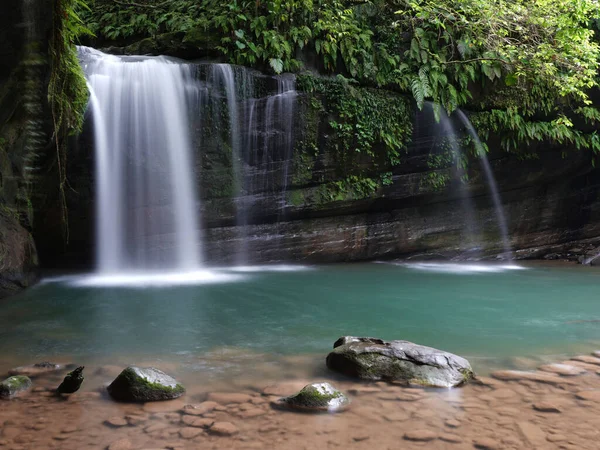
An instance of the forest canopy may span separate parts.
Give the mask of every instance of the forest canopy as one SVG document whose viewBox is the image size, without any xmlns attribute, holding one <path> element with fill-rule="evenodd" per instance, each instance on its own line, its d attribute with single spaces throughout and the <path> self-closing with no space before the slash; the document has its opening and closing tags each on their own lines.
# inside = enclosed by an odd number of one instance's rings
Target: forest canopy
<svg viewBox="0 0 600 450">
<path fill-rule="evenodd" d="M 213 0 L 89 0 L 91 9 L 80 13 L 87 26 L 104 42 L 154 37 L 163 33 L 180 32 L 193 39 L 194 34 L 217 36 L 217 49 L 228 62 L 271 70 L 275 73 L 304 70 L 311 59 L 306 55 L 317 55 L 321 72 L 336 73 L 364 85 L 395 90 L 412 95 L 420 108 L 426 100 L 434 102 L 437 113 L 442 106 L 449 112 L 466 105 L 480 115 L 472 117 L 481 133 L 502 132 L 506 150 L 515 149 L 521 142 L 550 140 L 600 151 L 600 141 L 596 133 L 577 129 L 574 122 L 594 126 L 600 119 L 600 113 L 589 96 L 598 86 L 600 3 L 596 0 L 272 0 L 233 1 Z"/>
</svg>

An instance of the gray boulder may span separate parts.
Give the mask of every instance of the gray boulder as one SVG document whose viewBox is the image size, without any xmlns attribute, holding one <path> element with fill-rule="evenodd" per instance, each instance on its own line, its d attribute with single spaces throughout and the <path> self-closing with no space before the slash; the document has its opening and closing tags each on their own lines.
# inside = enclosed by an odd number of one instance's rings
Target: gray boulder
<svg viewBox="0 0 600 450">
<path fill-rule="evenodd" d="M 326 363 L 328 368 L 346 375 L 366 380 L 404 381 L 408 384 L 435 387 L 454 387 L 466 383 L 474 377 L 474 373 L 468 361 L 462 357 L 443 351 L 402 340 L 386 341 L 375 338 L 369 338 L 346 336 L 337 340 L 334 345 L 334 349 L 327 357 Z"/>
<path fill-rule="evenodd" d="M 344 394 L 328 383 L 314 383 L 306 386 L 297 394 L 287 397 L 281 398 L 271 403 L 272 406 L 279 409 L 294 409 L 309 412 L 339 412 L 344 410 L 350 405 L 350 399 Z"/>
<path fill-rule="evenodd" d="M 176 399 L 185 393 L 185 388 L 173 378 L 158 369 L 152 368 L 142 368 L 131 366 L 121 372 L 113 382 L 109 385 L 107 389 L 109 393 L 115 400 L 129 402 L 144 402 Z"/>
<path fill-rule="evenodd" d="M 22 392 L 26 391 L 30 389 L 32 385 L 31 379 L 26 376 L 12 376 L 0 382 L 0 398 L 7 399 L 13 398 L 13 397 Z"/>
</svg>

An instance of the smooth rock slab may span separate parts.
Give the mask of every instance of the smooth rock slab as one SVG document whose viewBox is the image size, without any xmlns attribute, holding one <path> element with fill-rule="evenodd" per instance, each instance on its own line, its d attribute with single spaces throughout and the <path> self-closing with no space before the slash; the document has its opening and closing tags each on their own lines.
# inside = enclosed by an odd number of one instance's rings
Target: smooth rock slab
<svg viewBox="0 0 600 450">
<path fill-rule="evenodd" d="M 206 401 L 199 404 L 188 404 L 183 407 L 182 412 L 187 415 L 198 416 L 208 413 L 212 411 L 219 406 L 219 403 L 212 401 Z"/>
<path fill-rule="evenodd" d="M 215 422 L 211 428 L 210 426 L 209 432 L 220 436 L 230 436 L 238 433 L 238 428 L 233 424 L 229 422 Z"/>
<path fill-rule="evenodd" d="M 573 380 L 565 379 L 565 378 L 548 373 L 538 372 L 533 372 L 510 370 L 504 370 L 500 371 L 492 372 L 491 376 L 497 379 L 505 381 L 530 381 L 544 383 L 553 385 L 568 384 L 576 384 Z"/>
<path fill-rule="evenodd" d="M 250 395 L 242 393 L 231 393 L 215 392 L 213 393 L 209 393 L 207 399 L 208 401 L 215 402 L 222 405 L 235 404 L 245 403 L 249 402 L 252 398 Z"/>
<path fill-rule="evenodd" d="M 557 364 L 551 364 L 540 366 L 539 370 L 546 372 L 553 373 L 564 376 L 575 376 L 580 375 L 586 373 L 585 369 L 573 365 L 563 364 L 555 363 Z"/>
<path fill-rule="evenodd" d="M 588 364 L 596 365 L 600 366 L 600 358 L 594 356 L 590 356 L 582 355 L 583 356 L 579 356 L 572 358 L 573 361 L 577 361 L 582 362 Z"/>
<path fill-rule="evenodd" d="M 412 441 L 426 442 L 431 441 L 437 439 L 438 435 L 432 431 L 426 430 L 412 430 L 414 431 L 409 431 L 404 434 L 404 439 Z"/>
<path fill-rule="evenodd" d="M 561 411 L 559 407 L 551 403 L 547 402 L 539 402 L 533 404 L 533 408 L 538 411 L 540 412 L 551 413 L 560 413 Z"/>
<path fill-rule="evenodd" d="M 600 402 L 600 390 L 591 390 L 587 391 L 581 391 L 575 394 L 578 399 L 595 402 Z"/>
<path fill-rule="evenodd" d="M 185 388 L 173 378 L 161 371 L 154 368 L 142 368 L 131 366 L 121 372 L 121 374 L 109 385 L 107 389 L 110 395 L 115 399 L 119 401 L 140 402 L 145 402 L 176 399 L 185 393 Z"/>
<path fill-rule="evenodd" d="M 16 376 L 12 376 L 4 380 L 0 384 L 0 398 L 7 399 L 13 398 L 17 395 L 30 389 L 32 385 L 31 379 L 26 376 L 20 375 Z"/>
<path fill-rule="evenodd" d="M 344 394 L 328 383 L 314 383 L 306 386 L 298 393 L 292 396 L 281 398 L 271 403 L 272 406 L 281 409 L 293 409 L 311 412 L 340 412 L 346 409 L 350 404 L 350 399 Z"/>
<path fill-rule="evenodd" d="M 22 366 L 14 368 L 9 371 L 9 375 L 22 375 L 30 377 L 33 377 L 51 372 L 62 370 L 64 366 L 46 361 L 26 366 Z"/>
<path fill-rule="evenodd" d="M 469 381 L 475 376 L 468 361 L 462 357 L 436 349 L 401 340 L 387 341 L 375 338 L 369 338 L 346 336 L 339 339 L 334 345 L 334 349 L 327 357 L 326 361 L 328 368 L 346 375 L 368 380 L 402 381 L 412 384 L 435 387 L 454 387 Z"/>
</svg>

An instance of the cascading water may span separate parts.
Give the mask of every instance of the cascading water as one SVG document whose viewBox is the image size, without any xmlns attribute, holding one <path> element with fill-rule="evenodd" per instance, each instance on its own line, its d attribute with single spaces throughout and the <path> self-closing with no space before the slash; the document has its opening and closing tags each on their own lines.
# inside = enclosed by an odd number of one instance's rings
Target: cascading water
<svg viewBox="0 0 600 450">
<path fill-rule="evenodd" d="M 238 248 L 235 261 L 239 266 L 249 263 L 249 226 L 251 222 L 252 211 L 259 197 L 275 194 L 278 204 L 277 221 L 281 220 L 284 214 L 286 192 L 289 180 L 289 165 L 292 157 L 293 141 L 293 116 L 296 102 L 295 77 L 291 75 L 276 76 L 277 87 L 273 93 L 264 97 L 257 98 L 253 81 L 256 75 L 251 71 L 226 64 L 214 64 L 209 67 L 208 79 L 212 89 L 213 102 L 224 96 L 228 111 L 234 190 L 236 197 L 236 220 Z M 213 106 L 213 113 L 220 115 L 220 105 Z"/>
<path fill-rule="evenodd" d="M 164 58 L 118 57 L 104 54 L 91 48 L 81 47 L 79 53 L 86 75 L 91 96 L 90 104 L 93 115 L 96 157 L 97 215 L 97 268 L 101 273 L 114 274 L 126 271 L 164 270 L 193 271 L 201 267 L 197 201 L 195 194 L 187 98 L 188 92 L 197 90 L 191 66 L 177 63 Z"/>
<path fill-rule="evenodd" d="M 441 137 L 448 146 L 452 154 L 455 168 L 454 172 L 459 193 L 462 213 L 464 214 L 466 225 L 464 232 L 465 241 L 468 247 L 467 250 L 472 257 L 479 257 L 479 246 L 476 237 L 480 231 L 475 219 L 475 209 L 472 198 L 469 192 L 468 186 L 464 183 L 462 178 L 464 171 L 460 169 L 460 163 L 464 156 L 459 141 L 459 136 L 453 122 L 444 109 L 440 107 L 439 116 L 439 123 L 442 133 Z M 434 114 L 432 103 L 428 102 L 427 104 L 431 110 L 431 114 Z"/>
<path fill-rule="evenodd" d="M 508 235 L 508 227 L 496 181 L 489 163 L 486 152 L 476 131 L 465 113 L 459 109 L 456 112 L 460 120 L 466 128 L 475 143 L 481 163 L 485 173 L 494 205 L 498 226 L 501 234 L 503 249 L 502 259 L 512 259 L 512 251 Z"/>
</svg>

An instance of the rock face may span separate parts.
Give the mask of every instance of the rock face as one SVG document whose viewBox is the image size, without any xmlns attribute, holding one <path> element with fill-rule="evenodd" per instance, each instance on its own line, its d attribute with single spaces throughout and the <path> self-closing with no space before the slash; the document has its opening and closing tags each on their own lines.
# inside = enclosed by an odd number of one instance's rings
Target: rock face
<svg viewBox="0 0 600 450">
<path fill-rule="evenodd" d="M 272 406 L 282 409 L 294 409 L 309 412 L 340 412 L 348 408 L 351 399 L 328 383 L 314 383 L 306 386 L 298 393 L 288 397 L 284 397 L 276 401 L 272 402 Z"/>
<path fill-rule="evenodd" d="M 334 345 L 334 349 L 327 357 L 326 361 L 328 368 L 346 375 L 367 380 L 405 381 L 410 384 L 435 387 L 454 387 L 466 383 L 474 377 L 474 373 L 468 361 L 457 355 L 432 348 L 401 340 L 385 341 L 380 339 L 346 336 L 337 340 Z"/>
<path fill-rule="evenodd" d="M 422 136 L 416 136 L 399 166 L 393 168 L 391 183 L 363 197 L 355 192 L 332 195 L 332 187 L 344 179 L 333 150 L 339 140 L 331 126 L 326 103 L 315 94 L 298 91 L 292 125 L 279 116 L 265 119 L 277 92 L 273 77 L 235 67 L 235 77 L 240 86 L 256 86 L 249 100 L 239 99 L 239 117 L 262 117 L 257 127 L 240 118 L 239 133 L 244 144 L 255 142 L 256 152 L 244 150 L 242 164 L 234 168 L 227 120 L 194 113 L 195 170 L 200 197 L 206 259 L 212 263 L 226 264 L 241 260 L 246 252 L 248 262 L 301 261 L 312 263 L 367 260 L 398 257 L 424 258 L 433 255 L 442 259 L 468 256 L 470 242 L 477 242 L 483 256 L 492 256 L 502 252 L 495 211 L 484 176 L 476 164 L 470 169 L 468 195 L 472 197 L 479 229 L 473 240 L 465 239 L 464 230 L 469 228 L 456 183 L 451 183 L 441 190 L 427 185 L 427 180 L 440 171 L 428 166 L 430 148 L 417 143 L 435 134 L 435 124 L 420 127 Z M 549 254 L 574 260 L 590 246 L 596 249 L 600 239 L 600 169 L 594 169 L 586 152 L 570 152 L 563 147 L 541 149 L 539 159 L 523 160 L 505 153 L 490 141 L 490 161 L 499 187 L 507 218 L 510 238 L 518 259 L 541 258 Z M 92 260 L 89 250 L 93 248 L 93 163 L 90 133 L 84 133 L 77 151 L 70 152 L 70 183 L 80 195 L 69 199 L 71 246 L 67 249 L 69 261 L 83 263 Z M 43 253 L 44 260 L 57 261 L 62 255 Z M 207 64 L 198 64 L 199 73 L 211 72 Z M 282 144 L 291 136 L 292 143 L 287 151 Z M 211 88 L 210 77 L 201 79 Z M 75 251 L 88 253 L 72 258 Z M 48 247 L 38 245 L 41 254 Z M 264 123 L 273 125 L 265 130 Z M 389 97 L 400 97 L 390 92 Z"/>
<path fill-rule="evenodd" d="M 17 395 L 22 392 L 26 391 L 32 387 L 32 381 L 26 376 L 13 376 L 6 379 L 0 383 L 0 398 L 9 399 Z"/>
<path fill-rule="evenodd" d="M 84 380 L 83 373 L 84 367 L 80 366 L 68 374 L 62 382 L 57 389 L 57 392 L 63 394 L 69 394 L 74 393 L 79 390 Z"/>
<path fill-rule="evenodd" d="M 110 395 L 115 399 L 119 401 L 134 402 L 145 402 L 174 399 L 179 397 L 185 393 L 185 388 L 173 378 L 158 369 L 152 368 L 142 368 L 131 366 L 121 372 L 121 373 L 107 388 Z"/>
</svg>

